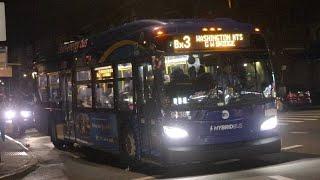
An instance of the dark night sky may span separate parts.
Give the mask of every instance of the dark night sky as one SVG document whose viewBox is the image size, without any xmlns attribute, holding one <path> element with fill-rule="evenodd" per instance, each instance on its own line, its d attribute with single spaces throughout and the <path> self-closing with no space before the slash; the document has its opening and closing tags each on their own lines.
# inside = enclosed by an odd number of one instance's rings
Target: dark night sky
<svg viewBox="0 0 320 180">
<path fill-rule="evenodd" d="M 192 17 L 195 12 L 195 6 L 204 9 L 208 7 L 207 4 L 212 4 L 212 1 L 204 0 L 163 0 L 159 1 L 143 0 L 67 0 L 31 0 L 27 1 L 15 0 L 11 0 L 6 2 L 7 14 L 7 21 L 8 35 L 13 42 L 30 41 L 45 36 L 50 30 L 59 33 L 74 34 L 89 30 L 92 31 L 100 31 L 106 28 L 111 24 L 117 25 L 123 22 L 133 20 L 129 17 L 144 18 L 167 18 Z M 213 9 L 227 9 L 227 4 L 225 0 L 216 0 Z M 197 5 L 197 2 L 202 2 Z"/>
<path fill-rule="evenodd" d="M 233 16 L 235 19 L 260 25 L 265 28 L 271 29 L 272 32 L 280 33 L 282 26 L 287 26 L 300 25 L 302 27 L 315 22 L 320 22 L 318 7 L 319 3 L 318 0 L 309 0 L 305 3 L 300 0 L 262 0 L 258 1 L 246 0 L 232 0 L 237 7 L 231 10 L 228 7 L 228 0 L 160 0 L 156 1 L 150 0 L 6 0 L 7 16 L 7 30 L 9 43 L 13 45 L 27 43 L 44 38 L 48 36 L 60 36 L 58 35 L 70 36 L 80 34 L 84 32 L 93 32 L 103 31 L 111 25 L 116 25 L 133 20 L 133 16 L 139 19 L 144 18 L 171 18 L 210 17 Z"/>
</svg>

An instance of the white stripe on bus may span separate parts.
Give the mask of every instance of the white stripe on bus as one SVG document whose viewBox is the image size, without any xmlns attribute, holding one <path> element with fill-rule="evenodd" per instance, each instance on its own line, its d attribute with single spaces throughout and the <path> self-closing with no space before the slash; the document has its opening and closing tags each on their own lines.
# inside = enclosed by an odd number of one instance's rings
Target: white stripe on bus
<svg viewBox="0 0 320 180">
<path fill-rule="evenodd" d="M 287 150 L 299 148 L 303 147 L 303 145 L 292 145 L 294 146 L 290 146 L 282 148 L 280 149 L 282 150 Z"/>
</svg>

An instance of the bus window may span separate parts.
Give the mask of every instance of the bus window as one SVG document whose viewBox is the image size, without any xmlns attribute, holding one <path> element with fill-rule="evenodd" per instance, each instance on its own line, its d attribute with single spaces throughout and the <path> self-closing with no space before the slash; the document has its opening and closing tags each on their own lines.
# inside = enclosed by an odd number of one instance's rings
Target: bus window
<svg viewBox="0 0 320 180">
<path fill-rule="evenodd" d="M 77 81 L 82 81 L 91 80 L 91 71 L 90 70 L 87 70 L 83 71 L 78 71 L 77 74 Z"/>
<path fill-rule="evenodd" d="M 133 93 L 132 74 L 132 67 L 131 63 L 127 63 L 125 64 L 119 64 L 118 67 L 118 81 L 119 101 L 119 109 L 122 110 L 132 110 L 133 108 Z"/>
<path fill-rule="evenodd" d="M 113 70 L 112 66 L 104 66 L 106 67 L 101 67 L 95 68 L 96 77 L 95 92 L 96 96 L 96 100 L 95 104 L 96 108 L 106 108 L 111 109 L 114 107 L 114 103 L 113 78 Z"/>
<path fill-rule="evenodd" d="M 55 103 L 53 104 L 58 105 L 60 100 L 59 85 L 59 74 L 57 73 L 50 73 L 49 76 L 49 88 L 50 102 Z"/>
<path fill-rule="evenodd" d="M 48 101 L 47 88 L 47 76 L 46 74 L 42 74 L 38 76 L 38 80 L 39 92 L 40 99 L 42 102 L 46 102 Z"/>
<path fill-rule="evenodd" d="M 113 86 L 113 82 L 109 82 L 107 83 L 97 83 L 96 86 L 96 107 L 99 108 L 108 108 L 110 109 L 114 107 L 114 99 Z"/>
<path fill-rule="evenodd" d="M 124 64 L 119 64 L 118 67 L 118 78 L 128 78 L 132 77 L 132 67 L 131 63 L 128 63 Z"/>
<path fill-rule="evenodd" d="M 92 91 L 91 84 L 85 84 L 81 85 L 77 85 L 77 107 L 86 108 L 91 108 L 92 106 Z"/>
<path fill-rule="evenodd" d="M 76 75 L 77 79 L 77 107 L 84 108 L 91 108 L 92 106 L 92 95 L 91 74 L 91 70 L 80 70 L 82 71 L 77 71 Z"/>
<path fill-rule="evenodd" d="M 141 83 L 141 91 L 142 93 L 140 98 L 141 98 L 144 104 L 149 100 L 152 99 L 152 95 L 153 83 L 154 77 L 152 69 L 152 66 L 149 64 L 144 64 L 140 66 L 139 67 L 139 76 Z"/>
<path fill-rule="evenodd" d="M 96 80 L 100 80 L 113 79 L 113 70 L 112 66 L 107 66 L 103 67 L 95 68 L 96 76 Z"/>
</svg>

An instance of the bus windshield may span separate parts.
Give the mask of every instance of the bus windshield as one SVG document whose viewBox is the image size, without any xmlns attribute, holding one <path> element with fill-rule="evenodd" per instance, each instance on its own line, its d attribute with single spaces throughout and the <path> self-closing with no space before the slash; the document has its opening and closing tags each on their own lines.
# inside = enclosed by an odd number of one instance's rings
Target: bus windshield
<svg viewBox="0 0 320 180">
<path fill-rule="evenodd" d="M 194 54 L 192 55 L 187 55 L 165 56 L 165 67 L 163 75 L 164 93 L 163 104 L 167 107 L 183 107 L 181 106 L 211 107 L 233 105 L 256 102 L 272 97 L 272 93 L 273 81 L 271 67 L 268 59 L 246 56 L 240 56 L 220 54 Z"/>
</svg>

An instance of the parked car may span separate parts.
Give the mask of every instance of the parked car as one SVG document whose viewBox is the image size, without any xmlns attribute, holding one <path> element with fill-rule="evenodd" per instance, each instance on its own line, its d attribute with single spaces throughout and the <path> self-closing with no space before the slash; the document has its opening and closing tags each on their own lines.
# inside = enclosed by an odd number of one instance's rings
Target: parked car
<svg viewBox="0 0 320 180">
<path fill-rule="evenodd" d="M 278 110 L 283 111 L 284 111 L 291 108 L 304 107 L 312 105 L 312 100 L 310 90 L 305 89 L 301 88 L 288 88 L 288 90 L 285 96 L 283 97 L 279 97 L 277 102 Z"/>
</svg>

